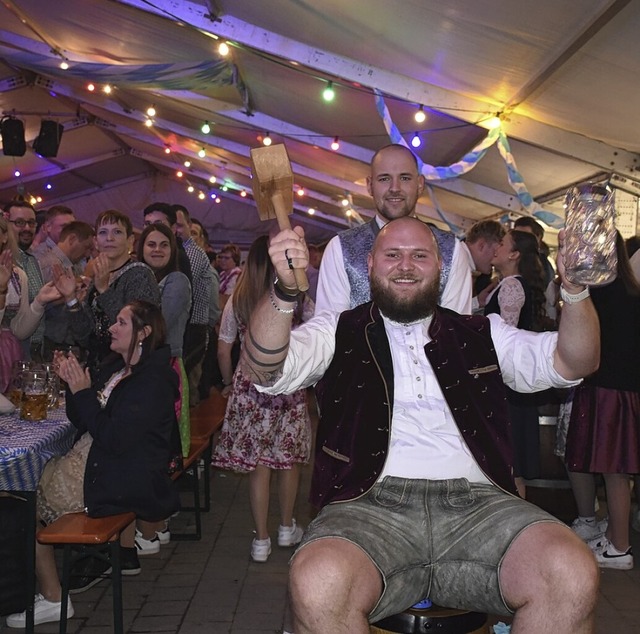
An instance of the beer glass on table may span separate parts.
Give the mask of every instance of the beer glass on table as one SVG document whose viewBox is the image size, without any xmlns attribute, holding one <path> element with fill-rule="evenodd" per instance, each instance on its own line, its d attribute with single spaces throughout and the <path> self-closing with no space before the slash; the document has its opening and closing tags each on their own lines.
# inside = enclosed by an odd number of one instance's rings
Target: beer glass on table
<svg viewBox="0 0 640 634">
<path fill-rule="evenodd" d="M 47 416 L 47 407 L 49 400 L 49 396 L 47 392 L 47 375 L 45 370 L 27 370 L 23 372 L 22 387 L 22 395 L 20 415 L 22 419 L 26 420 L 35 421 L 45 420 Z"/>
<path fill-rule="evenodd" d="M 29 369 L 31 364 L 29 361 L 15 360 L 12 365 L 12 370 L 11 379 L 7 393 L 7 397 L 17 409 L 19 408 L 22 400 L 22 394 L 23 372 Z"/>
<path fill-rule="evenodd" d="M 39 364 L 38 369 L 43 369 L 46 373 L 47 386 L 48 404 L 48 410 L 56 409 L 59 404 L 60 381 L 58 375 L 56 374 L 53 361 Z"/>
</svg>

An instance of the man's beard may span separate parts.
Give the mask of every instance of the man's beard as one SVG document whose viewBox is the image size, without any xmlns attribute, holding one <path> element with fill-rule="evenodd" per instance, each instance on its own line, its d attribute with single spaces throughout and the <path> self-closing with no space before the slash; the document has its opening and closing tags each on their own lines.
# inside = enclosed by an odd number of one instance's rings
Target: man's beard
<svg viewBox="0 0 640 634">
<path fill-rule="evenodd" d="M 375 276 L 371 278 L 370 283 L 372 299 L 384 315 L 390 319 L 399 323 L 408 323 L 417 321 L 432 315 L 435 310 L 439 296 L 439 274 L 422 292 L 412 297 L 402 297 L 395 294 L 390 288 L 383 286 Z"/>
</svg>

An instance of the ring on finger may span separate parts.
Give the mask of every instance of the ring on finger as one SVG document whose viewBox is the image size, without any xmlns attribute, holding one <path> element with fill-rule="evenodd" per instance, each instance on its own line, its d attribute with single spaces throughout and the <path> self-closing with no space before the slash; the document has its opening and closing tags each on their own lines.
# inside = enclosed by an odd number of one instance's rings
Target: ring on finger
<svg viewBox="0 0 640 634">
<path fill-rule="evenodd" d="M 294 268 L 292 260 L 289 256 L 288 253 L 288 249 L 285 249 L 285 258 L 287 262 L 288 268 L 291 270 L 295 269 Z"/>
</svg>

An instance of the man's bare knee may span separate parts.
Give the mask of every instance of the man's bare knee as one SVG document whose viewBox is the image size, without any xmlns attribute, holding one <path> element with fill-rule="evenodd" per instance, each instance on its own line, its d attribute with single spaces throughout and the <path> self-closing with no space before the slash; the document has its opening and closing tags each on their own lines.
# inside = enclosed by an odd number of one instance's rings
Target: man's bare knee
<svg viewBox="0 0 640 634">
<path fill-rule="evenodd" d="M 365 617 L 374 607 L 382 591 L 382 582 L 378 570 L 368 557 L 360 548 L 345 540 L 334 538 L 324 538 L 306 545 L 297 552 L 291 564 L 289 579 L 290 596 L 295 619 L 299 622 L 312 622 L 327 619 L 348 619 L 355 613 Z"/>
<path fill-rule="evenodd" d="M 567 528 L 554 524 L 538 524 L 527 529 L 517 538 L 505 557 L 501 571 L 501 586 L 508 604 L 516 610 L 514 631 L 544 631 L 554 623 L 558 632 L 582 632 L 589 631 L 597 596 L 599 573 L 594 557 L 588 547 Z"/>
</svg>

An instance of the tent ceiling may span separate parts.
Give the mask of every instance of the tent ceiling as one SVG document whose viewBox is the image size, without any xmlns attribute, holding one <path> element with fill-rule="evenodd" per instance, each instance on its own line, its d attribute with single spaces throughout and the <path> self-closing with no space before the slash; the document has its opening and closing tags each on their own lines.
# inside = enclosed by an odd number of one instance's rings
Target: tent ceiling
<svg viewBox="0 0 640 634">
<path fill-rule="evenodd" d="M 19 191 L 43 197 L 43 207 L 58 201 L 81 207 L 76 212 L 90 220 L 110 198 L 138 221 L 146 199 L 141 195 L 115 196 L 117 189 L 184 202 L 220 242 L 232 236 L 248 242 L 260 227 L 251 197 L 240 194 L 251 189 L 249 151 L 265 133 L 288 146 L 297 187 L 304 187 L 305 197 L 296 197 L 295 216 L 315 240 L 323 240 L 355 220 L 373 215 L 366 189 L 367 164 L 374 150 L 390 141 L 371 90 L 383 93 L 390 117 L 407 140 L 419 131 L 424 143 L 417 152 L 425 163 L 439 167 L 456 163 L 488 135 L 484 124 L 498 112 L 526 190 L 547 210 L 562 216 L 561 196 L 571 184 L 613 172 L 633 181 L 640 163 L 640 136 L 634 123 L 640 106 L 640 59 L 634 39 L 640 25 L 640 5 L 626 0 L 539 0 L 533 5 L 522 0 L 452 0 L 445 3 L 432 0 L 326 0 L 319 5 L 306 0 L 99 0 L 89 3 L 72 0 L 5 0 L 0 7 L 0 107 L 5 113 L 16 112 L 25 123 L 28 144 L 37 136 L 42 115 L 63 122 L 65 129 L 57 157 L 45 160 L 29 148 L 24 157 L 0 157 L 0 199 L 8 200 Z M 420 202 L 420 215 L 463 230 L 477 219 L 527 213 L 509 183 L 505 162 L 494 145 L 473 169 L 454 179 L 436 181 Z M 332 104 L 323 103 L 320 92 L 332 80 L 337 96 Z M 208 194 L 226 180 L 229 189 L 217 205 Z M 424 105 L 428 121 L 418 125 L 412 118 L 418 104 Z M 216 50 L 221 39 L 231 43 L 231 55 L 224 60 Z M 145 127 L 146 109 L 153 103 L 157 111 L 153 127 Z M 348 195 L 355 213 L 348 219 L 340 200 Z M 342 145 L 337 153 L 328 147 L 336 135 Z M 208 135 L 198 129 L 205 119 L 213 125 Z M 100 91 L 105 82 L 115 86 L 110 96 Z M 63 58 L 72 66 L 65 72 L 58 67 Z"/>
</svg>

